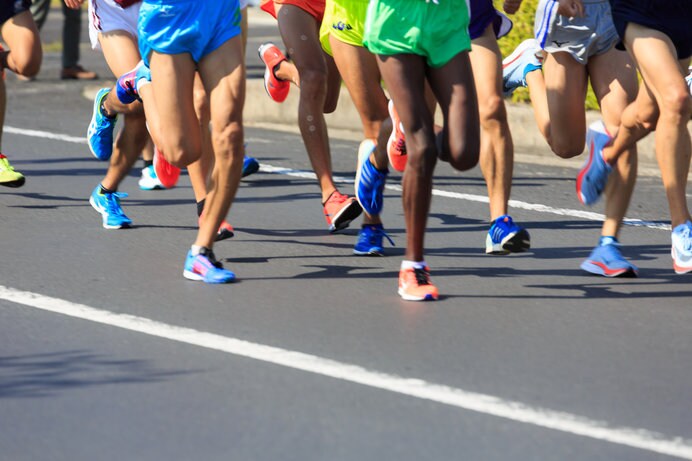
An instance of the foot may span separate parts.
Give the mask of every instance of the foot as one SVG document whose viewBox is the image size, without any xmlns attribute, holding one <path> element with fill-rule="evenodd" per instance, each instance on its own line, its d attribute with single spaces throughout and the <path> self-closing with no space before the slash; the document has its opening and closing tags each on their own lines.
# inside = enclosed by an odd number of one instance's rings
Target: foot
<svg viewBox="0 0 692 461">
<path fill-rule="evenodd" d="M 279 64 L 286 59 L 280 49 L 270 41 L 261 45 L 258 52 L 260 58 L 266 66 L 264 77 L 264 86 L 267 93 L 274 101 L 281 103 L 286 99 L 290 89 L 290 81 L 279 80 L 275 75 L 274 70 Z"/>
<path fill-rule="evenodd" d="M 510 96 L 518 87 L 527 87 L 526 75 L 532 71 L 541 69 L 542 65 L 536 55 L 537 45 L 535 39 L 527 39 L 518 45 L 514 51 L 502 61 L 503 75 L 503 95 L 506 97 Z"/>
<path fill-rule="evenodd" d="M 406 169 L 407 158 L 406 142 L 404 129 L 392 100 L 390 100 L 388 104 L 388 110 L 392 123 L 392 132 L 388 140 L 386 148 L 390 164 L 391 164 L 395 171 L 402 172 Z"/>
<path fill-rule="evenodd" d="M 438 289 L 432 283 L 430 279 L 429 266 L 419 266 L 421 267 L 401 268 L 399 276 L 399 283 L 398 294 L 405 300 L 414 301 L 437 300 L 439 296 Z"/>
<path fill-rule="evenodd" d="M 260 166 L 259 161 L 255 158 L 245 155 L 244 158 L 242 172 L 242 178 L 246 177 L 255 173 L 259 170 Z"/>
<path fill-rule="evenodd" d="M 692 221 L 687 221 L 686 223 L 676 226 L 673 230 L 671 236 L 672 243 L 671 250 L 671 255 L 673 259 L 673 266 L 676 273 L 681 274 L 692 272 Z"/>
<path fill-rule="evenodd" d="M 155 146 L 154 153 L 153 165 L 156 175 L 163 186 L 167 189 L 175 187 L 179 178 L 181 171 L 179 168 L 169 163 L 165 158 L 162 152 Z"/>
<path fill-rule="evenodd" d="M 486 254 L 505 254 L 523 252 L 530 249 L 530 236 L 527 230 L 514 223 L 510 215 L 504 215 L 499 217 L 494 221 L 489 230 L 486 239 Z"/>
<path fill-rule="evenodd" d="M 86 70 L 81 65 L 71 66 L 73 67 L 62 68 L 60 77 L 64 80 L 66 79 L 89 80 L 94 80 L 98 78 L 98 76 L 95 72 Z"/>
<path fill-rule="evenodd" d="M 149 191 L 150 190 L 161 190 L 165 188 L 161 183 L 157 176 L 152 164 L 142 169 L 141 176 L 138 182 L 140 189 Z"/>
<path fill-rule="evenodd" d="M 87 131 L 87 139 L 89 148 L 94 157 L 100 160 L 109 160 L 112 154 L 113 148 L 113 133 L 117 120 L 117 115 L 110 117 L 106 114 L 102 105 L 110 92 L 110 88 L 103 88 L 98 91 L 94 100 L 92 118 Z"/>
<path fill-rule="evenodd" d="M 596 121 L 589 126 L 586 137 L 587 146 L 589 153 L 587 160 L 577 176 L 576 185 L 576 190 L 578 198 L 583 205 L 590 205 L 596 203 L 605 189 L 609 176 L 612 171 L 612 167 L 603 159 L 603 149 L 611 140 L 602 121 Z"/>
<path fill-rule="evenodd" d="M 580 265 L 581 269 L 593 274 L 608 277 L 636 277 L 638 273 L 637 267 L 627 261 L 621 254 L 619 241 L 612 237 L 600 237 L 599 245 L 595 247 L 588 258 Z"/>
<path fill-rule="evenodd" d="M 120 198 L 128 197 L 126 193 L 112 192 L 114 193 L 101 193 L 101 185 L 97 185 L 93 191 L 89 200 L 92 207 L 102 215 L 103 227 L 107 229 L 118 229 L 131 227 L 132 222 L 124 213 L 120 205 Z"/>
<path fill-rule="evenodd" d="M 183 276 L 189 280 L 202 281 L 213 284 L 226 283 L 235 281 L 236 277 L 234 273 L 229 270 L 223 268 L 222 264 L 216 260 L 215 256 L 212 250 L 203 247 L 198 254 L 194 255 L 191 249 L 188 253 L 185 262 Z"/>
<path fill-rule="evenodd" d="M 360 215 L 363 210 L 356 199 L 340 193 L 339 191 L 335 190 L 323 205 L 325 218 L 329 227 L 331 233 L 337 232 L 348 227 L 351 221 Z"/>
<path fill-rule="evenodd" d="M 356 197 L 362 208 L 371 216 L 377 216 L 381 214 L 383 206 L 383 193 L 388 170 L 380 171 L 371 163 L 370 158 L 375 148 L 375 144 L 371 140 L 366 140 L 361 143 L 358 154 L 358 162 L 354 188 L 356 192 Z"/>
<path fill-rule="evenodd" d="M 385 237 L 393 247 L 394 246 L 394 242 L 385 232 L 382 224 L 370 224 L 366 225 L 363 225 L 358 235 L 358 239 L 354 247 L 353 252 L 354 255 L 369 256 L 384 256 L 383 241 Z"/>
<path fill-rule="evenodd" d="M 0 153 L 0 185 L 14 188 L 21 187 L 25 183 L 25 179 L 24 175 L 19 172 L 15 171 L 6 156 Z"/>
<path fill-rule="evenodd" d="M 135 68 L 119 77 L 115 86 L 118 99 L 124 104 L 130 104 L 136 101 L 141 101 L 139 93 L 140 88 L 144 85 L 151 82 L 151 76 L 150 69 L 145 65 L 143 61 L 140 61 Z"/>
</svg>

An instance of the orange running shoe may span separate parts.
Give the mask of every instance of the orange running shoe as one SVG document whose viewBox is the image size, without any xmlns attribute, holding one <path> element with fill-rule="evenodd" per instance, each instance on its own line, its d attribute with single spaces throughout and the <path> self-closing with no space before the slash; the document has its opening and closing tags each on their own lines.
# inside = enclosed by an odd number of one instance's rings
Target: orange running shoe
<svg viewBox="0 0 692 461">
<path fill-rule="evenodd" d="M 407 155 L 404 130 L 399 117 L 392 100 L 390 100 L 388 104 L 388 111 L 393 124 L 392 132 L 387 143 L 387 152 L 390 163 L 394 170 L 401 172 L 405 170 L 407 159 Z"/>
<path fill-rule="evenodd" d="M 181 172 L 180 168 L 174 166 L 167 161 L 160 150 L 155 145 L 153 164 L 156 175 L 163 186 L 167 189 L 173 188 L 177 183 Z"/>
<path fill-rule="evenodd" d="M 219 241 L 231 238 L 234 236 L 234 229 L 232 225 L 225 220 L 223 220 L 220 225 L 218 229 L 217 234 L 214 241 Z M 198 225 L 201 225 L 202 216 L 198 217 Z"/>
<path fill-rule="evenodd" d="M 439 296 L 438 289 L 432 283 L 430 279 L 429 267 L 425 266 L 420 268 L 414 267 L 405 269 L 401 269 L 399 276 L 399 284 L 398 293 L 404 300 L 413 301 L 437 300 Z"/>
<path fill-rule="evenodd" d="M 264 86 L 267 93 L 273 100 L 279 103 L 283 102 L 287 98 L 290 88 L 290 81 L 280 80 L 274 75 L 274 70 L 281 62 L 286 60 L 284 55 L 277 46 L 270 42 L 260 45 L 258 52 L 260 58 L 266 66 L 264 77 Z"/>
<path fill-rule="evenodd" d="M 329 226 L 329 231 L 333 233 L 343 229 L 347 228 L 351 221 L 358 217 L 362 213 L 362 208 L 355 198 L 342 194 L 336 189 L 323 205 L 324 209 L 325 218 Z"/>
</svg>

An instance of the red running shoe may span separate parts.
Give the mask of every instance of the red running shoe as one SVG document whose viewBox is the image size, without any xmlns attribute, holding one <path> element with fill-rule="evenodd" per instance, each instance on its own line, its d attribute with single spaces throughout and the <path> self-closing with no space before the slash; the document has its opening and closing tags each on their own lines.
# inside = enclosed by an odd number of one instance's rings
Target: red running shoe
<svg viewBox="0 0 692 461">
<path fill-rule="evenodd" d="M 163 186 L 167 189 L 174 187 L 177 183 L 181 172 L 180 168 L 174 166 L 167 161 L 161 151 L 155 145 L 153 164 L 156 175 Z"/>
<path fill-rule="evenodd" d="M 387 143 L 387 152 L 390 163 L 395 171 L 403 172 L 405 169 L 407 161 L 407 154 L 404 129 L 397 112 L 391 99 L 388 104 L 388 109 L 393 126 L 392 131 Z"/>
<path fill-rule="evenodd" d="M 335 190 L 323 205 L 324 209 L 325 218 L 329 226 L 329 231 L 333 233 L 346 228 L 350 223 L 353 220 L 361 214 L 362 208 L 356 199 L 340 193 L 339 191 Z"/>
<path fill-rule="evenodd" d="M 275 44 L 268 42 L 260 45 L 258 52 L 260 58 L 266 66 L 264 78 L 264 86 L 267 93 L 273 100 L 279 103 L 283 102 L 287 98 L 290 88 L 290 82 L 278 79 L 274 74 L 274 70 L 281 62 L 287 59 Z"/>
<path fill-rule="evenodd" d="M 234 236 L 234 229 L 232 225 L 225 220 L 223 220 L 220 225 L 218 229 L 217 234 L 214 241 L 219 241 L 231 238 Z M 200 225 L 202 217 L 200 216 L 198 219 L 198 225 Z"/>
</svg>

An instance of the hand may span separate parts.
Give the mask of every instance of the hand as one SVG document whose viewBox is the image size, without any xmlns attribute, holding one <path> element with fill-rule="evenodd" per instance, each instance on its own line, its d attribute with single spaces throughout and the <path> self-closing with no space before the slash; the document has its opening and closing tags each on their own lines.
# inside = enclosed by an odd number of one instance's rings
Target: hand
<svg viewBox="0 0 692 461">
<path fill-rule="evenodd" d="M 584 17 L 584 9 L 583 5 L 582 0 L 558 0 L 559 4 L 557 13 L 564 16 L 569 17 Z"/>
<path fill-rule="evenodd" d="M 74 9 L 79 9 L 84 2 L 86 0 L 64 0 L 65 5 L 69 8 Z"/>
<path fill-rule="evenodd" d="M 521 5 L 522 1 L 523 0 L 505 0 L 503 5 L 503 9 L 505 13 L 510 14 L 515 14 L 519 9 Z"/>
</svg>

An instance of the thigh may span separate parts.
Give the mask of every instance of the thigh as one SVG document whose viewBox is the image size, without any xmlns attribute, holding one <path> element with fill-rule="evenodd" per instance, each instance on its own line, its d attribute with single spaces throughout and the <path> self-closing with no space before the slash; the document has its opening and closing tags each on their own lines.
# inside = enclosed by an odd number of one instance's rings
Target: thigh
<svg viewBox="0 0 692 461">
<path fill-rule="evenodd" d="M 560 52 L 558 53 L 548 53 L 544 62 L 544 74 L 549 115 L 551 123 L 550 133 L 553 150 L 568 151 L 573 156 L 582 152 L 585 140 L 586 127 L 584 106 L 587 88 L 587 73 L 586 68 L 575 60 L 568 53 Z"/>
<path fill-rule="evenodd" d="M 98 34 L 98 38 L 106 61 L 109 67 L 116 78 L 130 71 L 137 65 L 141 58 L 140 57 L 137 38 L 125 31 L 121 30 L 116 30 L 108 32 L 103 32 Z"/>
<path fill-rule="evenodd" d="M 387 118 L 387 101 L 380 83 L 380 75 L 375 56 L 362 46 L 356 46 L 345 43 L 331 36 L 330 42 L 333 55 L 340 74 L 360 115 L 366 119 L 380 121 Z"/>
<path fill-rule="evenodd" d="M 242 113 L 245 100 L 245 68 L 243 64 L 242 37 L 236 36 L 223 44 L 218 48 L 203 58 L 199 63 L 199 73 L 209 98 L 212 127 L 214 132 L 225 131 L 229 126 L 234 125 L 232 131 L 242 133 Z"/>
<path fill-rule="evenodd" d="M 41 60 L 42 52 L 39 32 L 30 12 L 27 10 L 12 17 L 3 24 L 0 30 L 4 41 L 15 56 L 15 60 L 24 62 L 36 60 Z"/>
<path fill-rule="evenodd" d="M 684 79 L 687 69 L 681 66 L 685 63 L 676 59 L 677 53 L 673 44 L 668 36 L 661 32 L 631 23 L 627 25 L 625 33 L 625 42 L 628 49 L 634 56 L 637 66 L 644 80 L 660 106 L 667 94 L 679 94 L 688 92 Z"/>
<path fill-rule="evenodd" d="M 311 14 L 292 4 L 283 4 L 277 10 L 278 23 L 281 35 L 288 52 L 288 57 L 293 61 L 300 72 L 307 70 L 318 70 L 326 73 L 326 65 L 321 45 L 319 39 L 319 24 Z"/>
<path fill-rule="evenodd" d="M 193 90 L 196 65 L 188 53 L 174 55 L 170 55 L 153 52 L 150 59 L 152 82 L 153 99 L 159 119 L 159 124 L 161 128 L 160 138 L 164 144 L 164 152 L 171 150 L 177 152 L 183 149 L 185 155 L 195 154 L 187 151 L 201 146 L 200 130 L 191 128 L 198 126 L 198 120 L 195 113 L 193 98 Z"/>
<path fill-rule="evenodd" d="M 636 98 L 638 86 L 636 72 L 633 61 L 627 52 L 611 48 L 608 52 L 592 57 L 589 61 L 587 67 L 592 87 L 601 107 L 601 112 L 606 126 L 611 133 L 615 133 L 620 123 L 621 115 L 625 108 Z"/>
<path fill-rule="evenodd" d="M 481 36 L 472 41 L 472 51 L 469 55 L 473 72 L 475 85 L 478 98 L 479 108 L 481 112 L 487 112 L 483 107 L 489 105 L 494 106 L 497 98 L 501 98 L 502 92 L 502 73 L 501 54 L 492 24 L 485 29 Z"/>
</svg>

